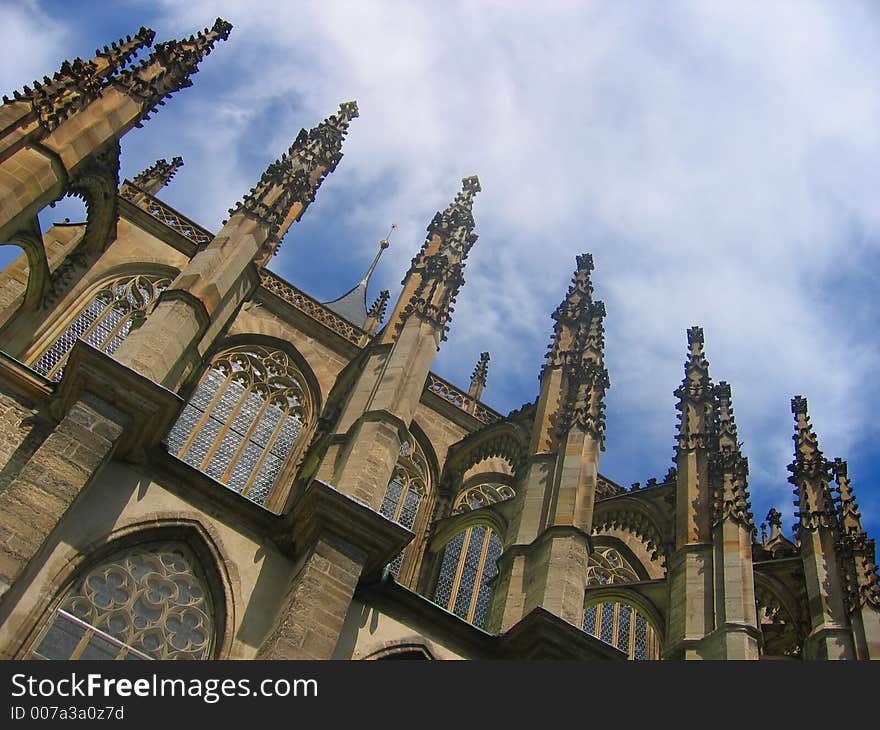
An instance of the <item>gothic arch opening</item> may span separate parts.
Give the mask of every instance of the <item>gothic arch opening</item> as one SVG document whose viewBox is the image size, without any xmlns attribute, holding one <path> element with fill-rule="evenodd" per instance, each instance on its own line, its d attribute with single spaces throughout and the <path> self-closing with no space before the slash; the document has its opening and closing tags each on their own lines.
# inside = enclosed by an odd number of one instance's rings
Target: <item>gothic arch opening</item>
<svg viewBox="0 0 880 730">
<path fill-rule="evenodd" d="M 131 331 L 140 326 L 152 310 L 162 292 L 169 286 L 171 279 L 169 275 L 154 273 L 111 276 L 94 285 L 80 297 L 68 316 L 56 322 L 53 333 L 32 358 L 31 367 L 48 378 L 57 381 L 61 379 L 64 367 L 76 341 L 81 339 L 109 355 L 113 355 Z"/>
<path fill-rule="evenodd" d="M 476 520 L 452 536 L 443 544 L 438 574 L 433 593 L 434 602 L 478 627 L 485 629 L 494 588 L 494 580 L 498 573 L 497 562 L 503 550 L 502 539 L 492 525 L 484 520 Z"/>
<path fill-rule="evenodd" d="M 432 468 L 432 451 L 429 444 L 424 438 L 421 429 L 411 427 L 410 432 L 401 444 L 400 451 L 391 479 L 388 484 L 379 510 L 382 515 L 398 523 L 415 533 L 415 539 L 386 567 L 399 582 L 410 586 L 418 573 L 419 565 L 435 495 L 436 467 Z"/>
<path fill-rule="evenodd" d="M 320 408 L 319 397 L 288 348 L 263 344 L 240 344 L 219 349 L 204 370 L 166 439 L 169 452 L 257 504 L 278 512 L 284 504 L 296 465 L 311 437 Z"/>
<path fill-rule="evenodd" d="M 600 544 L 595 545 L 588 562 L 584 609 L 583 630 L 626 653 L 629 659 L 643 660 L 660 658 L 660 621 L 655 609 L 633 591 L 624 587 L 628 584 L 640 582 L 646 578 L 647 572 L 627 547 L 618 540 L 607 538 L 600 539 Z"/>
</svg>

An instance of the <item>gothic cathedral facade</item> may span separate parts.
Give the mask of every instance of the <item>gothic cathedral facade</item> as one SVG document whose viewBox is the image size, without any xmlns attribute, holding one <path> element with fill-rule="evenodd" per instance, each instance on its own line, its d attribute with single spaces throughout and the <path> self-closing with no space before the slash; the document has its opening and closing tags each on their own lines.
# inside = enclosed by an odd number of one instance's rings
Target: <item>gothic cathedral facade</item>
<svg viewBox="0 0 880 730">
<path fill-rule="evenodd" d="M 604 444 L 604 305 L 592 296 L 593 257 L 578 255 L 571 285 L 554 313 L 550 344 L 534 401 L 504 416 L 480 401 L 490 358 L 483 352 L 466 389 L 431 373 L 475 240 L 474 202 L 481 185 L 474 175 L 433 219 L 395 300 L 386 291 L 368 308 L 365 280 L 337 301 L 321 302 L 266 269 L 284 234 L 298 221 L 341 158 L 343 141 L 359 109 L 352 101 L 298 137 L 234 208 L 217 233 L 204 229 L 159 197 L 183 161 L 159 161 L 131 180 L 119 181 L 119 140 L 182 87 L 232 27 L 221 21 L 186 39 L 155 44 L 148 28 L 99 50 L 91 61 L 65 62 L 54 76 L 14 94 L 0 105 L 0 242 L 18 244 L 24 252 L 0 276 L 0 658 L 208 659 L 547 658 L 590 659 L 880 659 L 880 596 L 873 542 L 863 529 L 845 461 L 824 458 L 802 397 L 792 399 L 795 454 L 790 469 L 799 519 L 793 541 L 783 534 L 777 512 L 756 530 L 728 384 L 711 380 L 701 329 L 688 330 L 673 468 L 640 488 L 625 489 L 598 471 Z M 40 229 L 37 212 L 67 194 L 84 198 L 88 220 Z"/>
</svg>

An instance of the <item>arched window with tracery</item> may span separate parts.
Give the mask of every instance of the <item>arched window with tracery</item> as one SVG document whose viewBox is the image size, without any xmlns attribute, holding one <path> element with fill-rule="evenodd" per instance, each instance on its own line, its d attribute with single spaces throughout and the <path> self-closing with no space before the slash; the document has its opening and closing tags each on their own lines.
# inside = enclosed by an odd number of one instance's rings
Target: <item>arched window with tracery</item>
<svg viewBox="0 0 880 730">
<path fill-rule="evenodd" d="M 425 505 L 430 483 L 430 473 L 424 453 L 416 440 L 410 437 L 401 444 L 399 457 L 392 478 L 387 487 L 380 509 L 382 515 L 413 531 L 417 531 L 417 521 Z M 405 558 L 414 551 L 409 545 L 387 567 L 395 577 L 399 576 Z"/>
<path fill-rule="evenodd" d="M 492 581 L 498 573 L 497 562 L 503 550 L 502 541 L 491 527 L 479 524 L 471 526 L 455 535 L 445 546 L 434 598 L 435 602 L 478 627 L 484 628 L 493 591 Z"/>
<path fill-rule="evenodd" d="M 298 449 L 315 418 L 314 405 L 305 377 L 286 352 L 279 349 L 258 345 L 242 345 L 225 350 L 214 358 L 168 435 L 167 441 L 170 452 L 258 504 L 264 505 L 286 462 Z"/>
<path fill-rule="evenodd" d="M 214 608 L 207 583 L 197 559 L 183 542 L 164 542 L 144 545 L 118 552 L 87 571 L 72 583 L 33 644 L 31 657 L 41 659 L 112 659 L 133 660 L 156 659 L 212 659 L 215 640 Z"/>
<path fill-rule="evenodd" d="M 142 323 L 159 296 L 170 284 L 170 278 L 156 275 L 137 275 L 116 278 L 103 284 L 55 340 L 34 361 L 31 367 L 54 381 L 60 380 L 69 354 L 78 339 L 82 339 L 109 355 L 113 355 L 130 332 Z"/>
<path fill-rule="evenodd" d="M 617 600 L 588 600 L 584 614 L 583 630 L 626 653 L 628 658 L 639 660 L 658 659 L 660 652 L 659 642 L 656 631 L 643 613 L 633 606 Z M 629 583 L 641 580 L 637 572 L 625 557 L 614 547 L 599 547 L 590 555 L 587 572 L 587 587 L 597 587 Z"/>
<path fill-rule="evenodd" d="M 452 514 L 459 514 L 481 508 L 513 498 L 516 493 L 510 485 L 497 483 L 481 483 L 465 489 L 457 496 L 453 505 Z"/>
</svg>

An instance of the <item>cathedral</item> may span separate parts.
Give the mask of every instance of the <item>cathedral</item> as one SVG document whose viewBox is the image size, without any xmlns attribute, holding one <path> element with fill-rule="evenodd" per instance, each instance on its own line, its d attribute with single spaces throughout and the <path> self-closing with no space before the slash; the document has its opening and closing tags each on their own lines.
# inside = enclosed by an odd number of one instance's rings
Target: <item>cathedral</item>
<svg viewBox="0 0 880 730">
<path fill-rule="evenodd" d="M 189 38 L 154 44 L 154 31 L 144 28 L 6 97 L 0 107 L 0 240 L 24 250 L 0 275 L 0 656 L 6 659 L 880 659 L 880 594 L 874 542 L 864 531 L 845 460 L 825 458 L 804 397 L 792 398 L 793 459 L 789 468 L 798 522 L 792 540 L 783 533 L 778 511 L 755 525 L 729 385 L 710 376 L 707 343 L 699 326 L 682 333 L 683 380 L 674 391 L 679 413 L 673 467 L 662 477 L 626 489 L 600 470 L 605 424 L 604 304 L 593 297 L 593 256 L 572 254 L 574 273 L 554 312 L 537 390 L 520 409 L 502 415 L 481 401 L 490 355 L 482 353 L 469 384 L 452 384 L 430 370 L 445 337 L 477 232 L 479 178 L 452 181 L 398 291 L 367 302 L 367 286 L 379 255 L 363 279 L 341 298 L 324 303 L 268 270 L 273 254 L 341 161 L 345 136 L 357 130 L 358 105 L 352 100 L 298 136 L 230 210 L 228 219 L 205 228 L 161 200 L 183 160 L 160 160 L 130 180 L 119 180 L 120 140 L 184 88 L 211 51 L 225 52 L 232 25 L 221 20 Z M 78 196 L 86 204 L 86 222 L 61 222 L 42 232 L 36 214 L 65 196 Z"/>
</svg>

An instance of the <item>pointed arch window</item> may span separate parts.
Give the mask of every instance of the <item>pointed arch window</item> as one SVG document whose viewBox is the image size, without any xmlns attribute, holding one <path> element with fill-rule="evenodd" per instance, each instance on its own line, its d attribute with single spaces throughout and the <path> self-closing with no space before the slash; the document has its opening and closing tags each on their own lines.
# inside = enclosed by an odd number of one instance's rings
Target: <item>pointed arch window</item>
<svg viewBox="0 0 880 730">
<path fill-rule="evenodd" d="M 387 487 L 380 510 L 382 515 L 413 531 L 417 531 L 417 521 L 424 507 L 429 488 L 429 468 L 423 452 L 415 439 L 410 438 L 401 445 L 399 457 L 392 478 Z M 408 546 L 387 567 L 395 577 L 399 576 L 405 559 L 412 551 Z"/>
<path fill-rule="evenodd" d="M 452 514 L 459 514 L 481 508 L 513 498 L 516 494 L 514 490 L 510 485 L 495 483 L 485 483 L 475 485 L 461 492 L 456 499 L 453 506 Z"/>
<path fill-rule="evenodd" d="M 478 627 L 484 628 L 493 591 L 492 581 L 498 573 L 497 561 L 502 551 L 502 543 L 494 529 L 484 525 L 472 525 L 453 537 L 445 547 L 434 597 L 435 602 Z"/>
<path fill-rule="evenodd" d="M 265 346 L 247 345 L 224 350 L 214 358 L 168 435 L 167 441 L 170 452 L 258 504 L 264 505 L 285 465 L 298 450 L 314 420 L 314 406 L 305 378 L 285 352 Z"/>
<path fill-rule="evenodd" d="M 659 641 L 655 630 L 644 614 L 626 602 L 597 600 L 585 606 L 583 630 L 626 653 L 629 659 L 644 660 L 659 658 Z M 587 571 L 587 587 L 596 587 L 635 582 L 640 580 L 638 573 L 615 547 L 599 547 L 590 555 Z"/>
<path fill-rule="evenodd" d="M 186 545 L 180 542 L 149 544 L 119 552 L 87 571 L 70 586 L 33 645 L 31 656 L 38 659 L 113 659 L 132 660 L 155 659 L 211 659 L 215 640 L 214 611 L 206 580 L 201 573 L 198 561 Z"/>
<path fill-rule="evenodd" d="M 154 275 L 138 275 L 117 278 L 105 283 L 77 314 L 66 328 L 40 355 L 32 365 L 33 369 L 55 381 L 59 381 L 71 350 L 78 339 L 82 339 L 109 355 L 113 355 L 130 332 L 142 323 L 160 295 L 170 284 L 170 278 Z"/>
</svg>

